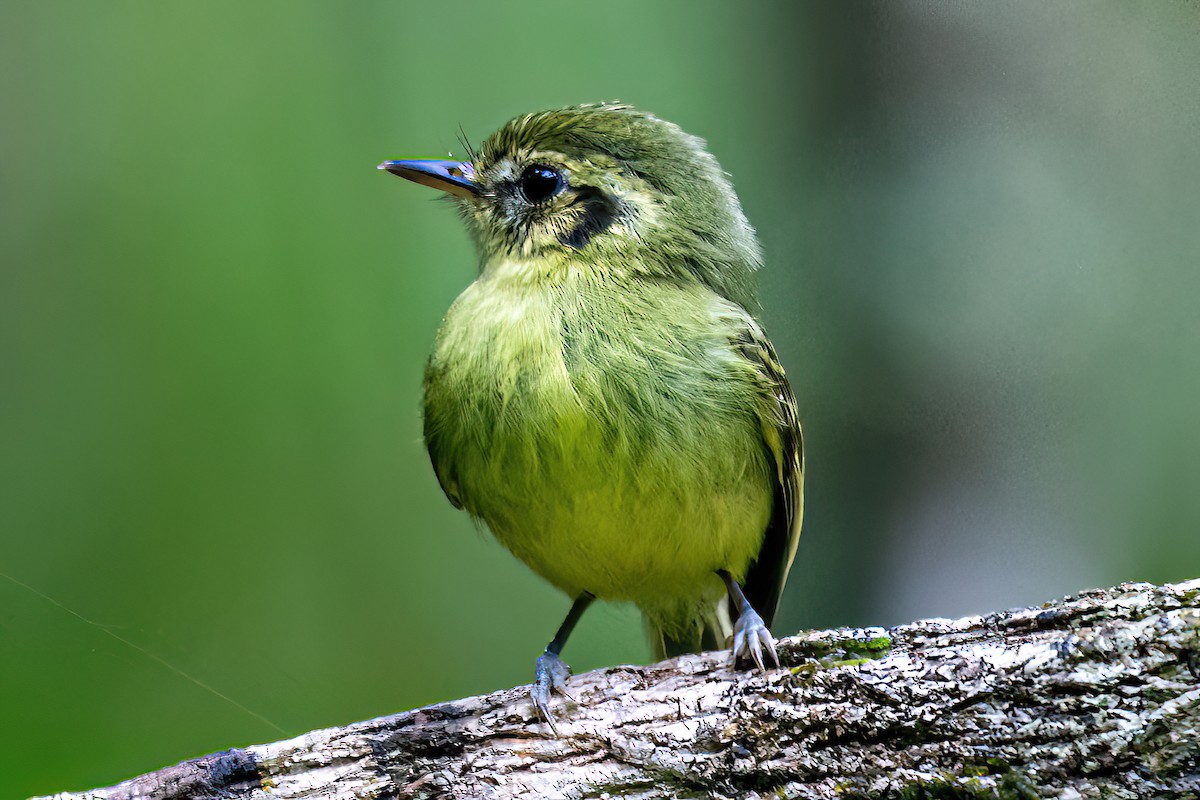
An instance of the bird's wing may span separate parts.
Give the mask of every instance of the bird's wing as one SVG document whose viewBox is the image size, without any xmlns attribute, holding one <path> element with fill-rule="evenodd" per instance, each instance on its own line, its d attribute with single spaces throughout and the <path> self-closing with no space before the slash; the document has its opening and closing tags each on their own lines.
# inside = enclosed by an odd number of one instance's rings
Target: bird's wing
<svg viewBox="0 0 1200 800">
<path fill-rule="evenodd" d="M 757 408 L 765 445 L 776 471 L 772 513 L 758 557 L 747 573 L 743 588 L 747 598 L 769 627 L 772 623 L 796 550 L 801 527 L 803 504 L 803 441 L 796 400 L 773 346 L 757 322 L 747 316 L 745 329 L 735 342 L 744 357 L 754 365 L 760 385 L 760 402 Z"/>
<path fill-rule="evenodd" d="M 452 465 L 446 457 L 447 449 L 429 398 L 431 387 L 437 384 L 441 373 L 432 360 L 426 365 L 425 380 L 425 400 L 423 408 L 423 433 L 427 451 L 437 479 L 444 493 L 454 507 L 460 509 L 464 509 L 464 503 Z"/>
<path fill-rule="evenodd" d="M 452 478 L 444 467 L 443 461 L 439 457 L 440 451 L 436 438 L 426 435 L 426 441 L 427 449 L 434 472 L 445 495 L 453 506 L 458 509 L 464 509 L 464 504 L 456 480 Z"/>
</svg>

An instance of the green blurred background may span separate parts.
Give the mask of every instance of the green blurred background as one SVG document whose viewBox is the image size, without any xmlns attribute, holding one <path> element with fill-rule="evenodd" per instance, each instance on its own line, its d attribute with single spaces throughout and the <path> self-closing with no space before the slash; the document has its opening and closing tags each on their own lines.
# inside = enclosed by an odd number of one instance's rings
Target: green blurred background
<svg viewBox="0 0 1200 800">
<path fill-rule="evenodd" d="M 799 394 L 809 451 L 806 530 L 777 630 L 950 616 L 1038 602 L 1098 584 L 1200 577 L 1200 268 L 1200 5 L 1189 3 L 944 4 L 594 3 L 6 2 L 0 10 L 0 565 L 0 747 L 0 797 L 108 784 L 187 757 L 522 683 L 569 605 L 446 503 L 425 460 L 417 413 L 422 364 L 443 311 L 475 273 L 474 253 L 453 212 L 424 191 L 373 169 L 383 158 L 460 155 L 459 126 L 475 142 L 514 114 L 586 100 L 626 99 L 703 136 L 733 178 L 766 249 L 765 317 Z M 648 658 L 635 613 L 605 605 L 588 614 L 565 654 L 577 670 Z"/>
</svg>

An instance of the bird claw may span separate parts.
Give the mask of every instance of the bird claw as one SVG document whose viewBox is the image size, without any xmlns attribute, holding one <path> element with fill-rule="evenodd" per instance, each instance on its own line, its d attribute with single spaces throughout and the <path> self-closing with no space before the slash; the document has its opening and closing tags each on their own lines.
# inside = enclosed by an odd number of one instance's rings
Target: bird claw
<svg viewBox="0 0 1200 800">
<path fill-rule="evenodd" d="M 563 687 L 571 672 L 570 667 L 561 661 L 557 655 L 546 651 L 536 660 L 535 680 L 530 689 L 530 694 L 539 716 L 546 721 L 555 736 L 559 735 L 549 708 L 549 704 L 552 693 L 556 691 L 573 700 Z"/>
<path fill-rule="evenodd" d="M 749 656 L 761 672 L 767 672 L 763 656 L 763 648 L 769 653 L 776 667 L 780 665 L 773 637 L 759 614 L 747 606 L 735 624 L 732 652 L 732 663 L 735 667 L 739 656 Z"/>
</svg>

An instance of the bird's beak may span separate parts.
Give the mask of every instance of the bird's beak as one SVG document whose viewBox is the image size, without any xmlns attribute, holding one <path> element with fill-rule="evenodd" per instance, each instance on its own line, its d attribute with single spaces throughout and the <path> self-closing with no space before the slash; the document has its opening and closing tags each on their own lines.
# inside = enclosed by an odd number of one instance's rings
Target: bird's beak
<svg viewBox="0 0 1200 800">
<path fill-rule="evenodd" d="M 474 169 L 472 163 L 447 160 L 394 160 L 381 163 L 378 168 L 420 184 L 432 187 L 463 198 L 473 198 L 479 194 L 480 188 L 474 180 Z"/>
</svg>

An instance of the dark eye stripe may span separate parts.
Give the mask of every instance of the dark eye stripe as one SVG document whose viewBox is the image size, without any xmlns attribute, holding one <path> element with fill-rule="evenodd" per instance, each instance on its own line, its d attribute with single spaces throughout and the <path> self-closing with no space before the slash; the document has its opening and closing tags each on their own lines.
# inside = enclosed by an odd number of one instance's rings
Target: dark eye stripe
<svg viewBox="0 0 1200 800">
<path fill-rule="evenodd" d="M 562 244 L 575 249 L 581 249 L 589 243 L 594 236 L 609 229 L 617 219 L 617 210 L 612 200 L 601 191 L 590 187 L 576 187 L 580 198 L 575 202 L 583 202 L 584 212 L 576 226 L 570 231 L 560 236 L 559 240 Z"/>
</svg>

